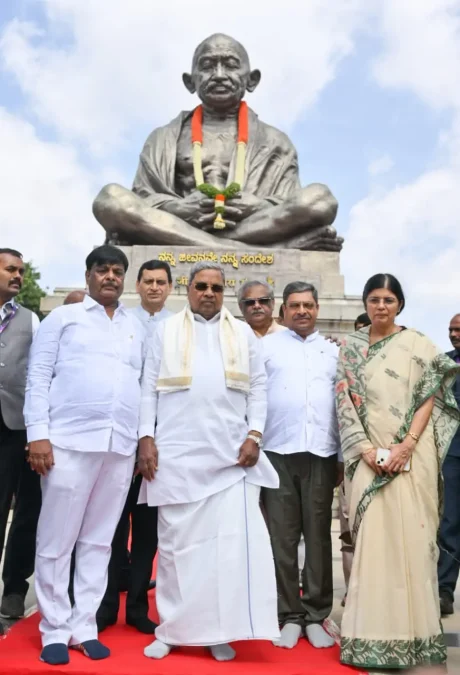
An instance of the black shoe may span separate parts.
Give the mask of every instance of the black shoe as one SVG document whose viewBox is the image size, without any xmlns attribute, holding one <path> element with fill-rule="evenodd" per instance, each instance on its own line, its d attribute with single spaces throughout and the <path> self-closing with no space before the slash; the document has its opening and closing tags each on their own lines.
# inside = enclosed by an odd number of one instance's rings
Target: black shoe
<svg viewBox="0 0 460 675">
<path fill-rule="evenodd" d="M 98 630 L 98 634 L 102 632 L 107 628 L 117 623 L 117 617 L 113 617 L 111 618 L 103 616 L 96 616 L 96 621 Z"/>
<path fill-rule="evenodd" d="M 146 634 L 154 634 L 157 624 L 149 619 L 147 616 L 145 616 L 134 618 L 133 619 L 126 617 L 126 624 L 130 626 L 134 627 L 140 632 Z"/>
<path fill-rule="evenodd" d="M 97 640 L 93 639 L 81 643 L 77 645 L 72 645 L 71 648 L 81 652 L 91 660 L 101 660 L 110 657 L 110 649 Z"/>
<path fill-rule="evenodd" d="M 453 601 L 450 597 L 443 593 L 440 597 L 440 606 L 441 616 L 446 616 L 454 614 L 454 610 Z"/>
<path fill-rule="evenodd" d="M 44 647 L 41 653 L 40 658 L 41 661 L 50 665 L 65 665 L 69 663 L 69 653 L 67 645 L 62 643 L 54 643 L 48 645 Z"/>
<path fill-rule="evenodd" d="M 18 594 L 11 594 L 11 595 L 3 597 L 0 609 L 0 613 L 3 617 L 8 618 L 15 619 L 19 619 L 23 617 L 25 612 L 25 598 Z"/>
</svg>

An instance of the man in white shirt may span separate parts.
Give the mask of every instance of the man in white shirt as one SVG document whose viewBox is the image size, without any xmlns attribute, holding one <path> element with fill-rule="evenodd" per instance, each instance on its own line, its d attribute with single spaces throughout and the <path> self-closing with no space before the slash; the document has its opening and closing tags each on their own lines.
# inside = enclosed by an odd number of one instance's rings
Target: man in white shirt
<svg viewBox="0 0 460 675">
<path fill-rule="evenodd" d="M 238 292 L 238 304 L 244 318 L 253 330 L 256 337 L 261 338 L 279 331 L 285 330 L 285 327 L 279 324 L 273 317 L 273 313 L 275 304 L 273 288 L 267 283 L 254 280 L 243 283 Z"/>
<path fill-rule="evenodd" d="M 2 557 L 10 506 L 15 495 L 15 509 L 8 537 L 2 576 L 4 589 L 0 612 L 4 617 L 17 619 L 24 615 L 25 599 L 29 586 L 27 579 L 33 574 L 34 564 L 36 530 L 41 498 L 39 480 L 26 461 L 26 436 L 23 412 L 27 365 L 30 346 L 39 326 L 39 317 L 14 300 L 22 289 L 25 266 L 20 252 L 3 247 L 0 251 L 0 562 Z"/>
<path fill-rule="evenodd" d="M 115 533 L 112 545 L 112 553 L 108 571 L 107 589 L 97 614 L 98 632 L 117 622 L 120 600 L 119 592 L 122 588 L 127 591 L 126 604 L 126 623 L 149 635 L 154 633 L 156 625 L 148 616 L 148 593 L 153 563 L 157 548 L 157 508 L 137 503 L 142 478 L 140 474 L 133 478 L 124 509 Z M 174 314 L 165 307 L 165 303 L 172 289 L 172 278 L 170 266 L 166 261 L 151 260 L 142 264 L 138 273 L 136 288 L 140 298 L 140 304 L 130 311 L 140 322 L 145 332 L 146 340 L 154 325 Z M 131 524 L 131 542 L 130 553 L 127 549 L 130 526 Z"/>
<path fill-rule="evenodd" d="M 282 636 L 277 646 L 291 648 L 296 645 L 304 628 L 311 644 L 317 648 L 333 646 L 334 641 L 321 626 L 332 609 L 333 594 L 331 527 L 333 492 L 343 470 L 341 459 L 335 404 L 335 382 L 338 347 L 319 335 L 316 325 L 319 307 L 317 291 L 312 285 L 302 282 L 294 282 L 286 286 L 283 295 L 284 323 L 288 330 L 266 337 L 262 343 L 267 374 L 268 411 L 264 435 L 264 449 L 281 479 L 279 490 L 263 489 L 263 500 L 274 553 L 278 590 L 278 610 Z M 303 596 L 299 595 L 298 566 L 298 544 L 303 533 L 306 546 L 303 573 Z"/>
<path fill-rule="evenodd" d="M 224 270 L 215 262 L 198 262 L 191 269 L 188 291 L 189 307 L 158 325 L 144 365 L 139 436 L 139 468 L 146 479 L 141 486 L 140 500 L 158 508 L 159 550 L 156 599 L 161 623 L 155 632 L 156 640 L 143 653 L 157 659 L 167 656 L 173 646 L 207 646 L 217 661 L 231 660 L 236 655 L 229 642 L 251 639 L 276 639 L 279 635 L 276 611 L 276 582 L 268 532 L 259 505 L 260 486 L 277 488 L 277 474 L 259 447 L 266 416 L 266 377 L 259 342 L 247 325 L 235 319 L 223 305 L 225 283 Z"/>
<path fill-rule="evenodd" d="M 69 662 L 68 646 L 78 649 L 92 659 L 106 658 L 111 652 L 97 640 L 96 612 L 105 590 L 112 538 L 123 508 L 132 478 L 136 450 L 140 399 L 140 382 L 144 345 L 144 332 L 139 323 L 120 303 L 128 261 L 123 251 L 111 246 L 101 246 L 90 253 L 86 261 L 88 294 L 82 302 L 57 308 L 42 322 L 31 350 L 24 411 L 29 445 L 29 463 L 42 477 L 42 507 L 38 524 L 35 579 L 38 604 L 42 617 L 40 625 L 43 647 L 41 659 L 52 666 Z M 74 588 L 75 606 L 71 608 L 68 592 L 70 558 L 76 546 Z"/>
<path fill-rule="evenodd" d="M 173 288 L 171 270 L 168 262 L 157 260 L 151 260 L 142 264 L 139 270 L 136 285 L 136 290 L 140 297 L 140 304 L 132 310 L 135 315 L 143 324 L 148 332 L 153 324 L 166 318 L 174 314 L 164 306 Z"/>
</svg>

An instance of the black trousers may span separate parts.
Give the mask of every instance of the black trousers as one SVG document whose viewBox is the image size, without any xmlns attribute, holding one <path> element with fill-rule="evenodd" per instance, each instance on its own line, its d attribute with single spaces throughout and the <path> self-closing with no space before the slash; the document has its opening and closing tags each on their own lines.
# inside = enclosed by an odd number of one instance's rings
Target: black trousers
<svg viewBox="0 0 460 675">
<path fill-rule="evenodd" d="M 443 465 L 444 489 L 444 512 L 439 533 L 439 541 L 440 555 L 438 565 L 438 580 L 440 594 L 446 595 L 453 601 L 460 568 L 460 504 L 459 500 L 460 488 L 460 457 L 448 454 Z"/>
<path fill-rule="evenodd" d="M 119 594 L 120 578 L 126 555 L 126 543 L 129 530 L 129 523 L 131 517 L 131 567 L 126 605 L 126 619 L 132 621 L 148 615 L 148 588 L 151 578 L 153 561 L 157 550 L 158 539 L 157 528 L 158 511 L 156 507 L 150 507 L 145 504 L 137 505 L 142 476 L 135 477 L 129 491 L 126 504 L 116 530 L 112 544 L 112 553 L 108 571 L 108 583 L 106 591 L 97 614 L 98 618 L 112 620 L 117 617 L 119 608 Z"/>
<path fill-rule="evenodd" d="M 330 615 L 333 602 L 333 582 L 331 529 L 333 496 L 337 475 L 337 455 L 325 458 L 307 452 L 282 455 L 271 452 L 265 452 L 280 477 L 280 489 L 262 489 L 262 498 L 274 556 L 278 595 L 278 613 L 280 626 L 291 623 L 303 626 L 313 623 L 320 623 Z M 301 597 L 299 586 L 298 548 L 302 533 L 305 540 L 305 561 L 302 577 L 303 592 Z"/>
<path fill-rule="evenodd" d="M 29 587 L 27 579 L 32 576 L 34 568 L 36 532 L 41 503 L 40 476 L 32 471 L 26 460 L 26 432 L 22 430 L 10 430 L 4 422 L 0 406 L 0 561 L 3 552 L 9 513 L 13 496 L 15 497 L 14 513 L 7 541 L 3 571 L 4 596 L 15 594 L 25 597 Z"/>
</svg>

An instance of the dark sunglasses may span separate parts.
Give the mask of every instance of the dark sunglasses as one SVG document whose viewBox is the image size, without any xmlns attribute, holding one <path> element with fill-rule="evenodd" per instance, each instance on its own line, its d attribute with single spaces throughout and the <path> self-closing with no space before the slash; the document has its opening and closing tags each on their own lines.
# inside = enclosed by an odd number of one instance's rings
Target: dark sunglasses
<svg viewBox="0 0 460 675">
<path fill-rule="evenodd" d="M 270 297 L 262 297 L 258 298 L 253 298 L 243 299 L 242 302 L 246 307 L 251 307 L 255 306 L 256 302 L 260 304 L 261 305 L 267 306 L 271 304 L 272 300 Z"/>
<path fill-rule="evenodd" d="M 205 292 L 209 287 L 213 293 L 218 294 L 223 293 L 224 289 L 224 286 L 220 284 L 208 284 L 205 282 L 196 282 L 195 285 L 195 289 L 200 292 Z"/>
</svg>

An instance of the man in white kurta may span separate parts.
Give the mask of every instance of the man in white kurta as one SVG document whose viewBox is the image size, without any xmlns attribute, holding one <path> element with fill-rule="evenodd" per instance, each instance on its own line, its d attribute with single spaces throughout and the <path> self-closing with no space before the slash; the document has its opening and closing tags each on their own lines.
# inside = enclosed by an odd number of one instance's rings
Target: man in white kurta
<svg viewBox="0 0 460 675">
<path fill-rule="evenodd" d="M 259 507 L 260 486 L 277 488 L 278 477 L 259 446 L 266 415 L 266 378 L 259 342 L 247 325 L 233 318 L 223 306 L 224 272 L 217 264 L 203 262 L 195 265 L 191 273 L 188 295 L 190 308 L 159 324 L 150 346 L 144 367 L 139 435 L 139 467 L 146 479 L 141 488 L 140 500 L 159 507 L 158 521 L 159 551 L 157 578 L 157 606 L 160 618 L 155 641 L 144 652 L 148 657 L 163 658 L 173 646 L 208 646 L 216 660 L 229 660 L 236 655 L 229 642 L 251 639 L 276 639 L 279 634 L 276 607 L 276 589 L 274 567 L 268 532 Z"/>
<path fill-rule="evenodd" d="M 144 332 L 139 323 L 119 302 L 128 261 L 120 250 L 110 246 L 102 246 L 92 251 L 86 260 L 88 293 L 82 302 L 56 308 L 42 323 L 31 350 L 24 411 L 29 445 L 29 458 L 32 468 L 42 475 L 42 506 L 38 525 L 35 572 L 36 594 L 42 619 L 40 625 L 43 648 L 41 659 L 52 666 L 69 662 L 69 646 L 77 648 L 93 660 L 109 657 L 110 651 L 97 640 L 96 612 L 106 587 L 112 539 L 132 479 L 136 448 L 140 398 L 140 380 L 144 343 Z M 74 605 L 71 609 L 68 591 L 71 553 L 75 546 Z"/>
</svg>

